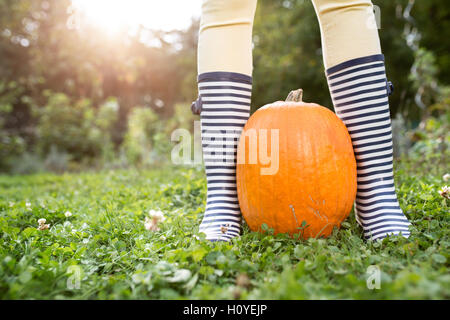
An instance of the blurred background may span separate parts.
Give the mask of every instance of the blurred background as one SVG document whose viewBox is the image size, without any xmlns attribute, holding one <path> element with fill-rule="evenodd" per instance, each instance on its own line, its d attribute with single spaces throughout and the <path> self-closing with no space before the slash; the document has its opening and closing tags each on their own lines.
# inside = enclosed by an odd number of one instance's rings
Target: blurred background
<svg viewBox="0 0 450 320">
<path fill-rule="evenodd" d="M 152 166 L 170 163 L 171 133 L 176 127 L 191 130 L 198 117 L 191 114 L 190 103 L 197 97 L 196 76 L 196 52 L 201 0 L 163 0 L 0 0 L 0 173 L 23 174 L 44 171 L 57 172 Z M 450 108 L 450 36 L 450 8 L 447 0 L 373 0 L 380 9 L 380 33 L 383 51 L 386 58 L 388 79 L 394 83 L 395 91 L 390 100 L 394 131 L 395 152 L 397 156 L 406 155 L 413 149 L 417 155 L 423 149 L 430 161 L 444 161 L 441 155 L 448 153 Z M 309 0 L 259 0 L 254 27 L 254 83 L 252 111 L 269 102 L 284 99 L 290 90 L 301 87 L 305 90 L 304 100 L 332 107 L 323 68 L 319 28 L 312 4 Z"/>
</svg>

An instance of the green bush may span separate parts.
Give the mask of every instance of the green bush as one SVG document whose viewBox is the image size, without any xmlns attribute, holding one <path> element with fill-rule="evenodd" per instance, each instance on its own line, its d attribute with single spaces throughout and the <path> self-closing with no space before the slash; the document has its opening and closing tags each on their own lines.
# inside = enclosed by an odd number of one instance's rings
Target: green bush
<svg viewBox="0 0 450 320">
<path fill-rule="evenodd" d="M 128 128 L 122 148 L 122 152 L 125 154 L 129 164 L 134 165 L 146 165 L 167 163 L 170 157 L 170 153 L 173 146 L 171 139 L 172 132 L 177 129 L 185 129 L 193 133 L 194 120 L 197 118 L 192 114 L 189 104 L 183 103 L 175 104 L 173 117 L 166 119 L 160 119 L 156 113 L 150 108 L 138 107 L 134 108 L 130 114 L 128 120 Z"/>
<path fill-rule="evenodd" d="M 97 109 L 92 104 L 89 99 L 81 99 L 73 101 L 63 93 L 56 93 L 46 92 L 47 102 L 43 107 L 34 107 L 34 114 L 38 120 L 36 129 L 37 141 L 36 151 L 47 164 L 46 167 L 52 171 L 62 172 L 70 166 L 69 162 L 81 164 L 91 164 L 104 163 L 113 160 L 115 156 L 113 138 L 115 128 L 118 118 L 118 105 L 115 98 L 110 98 Z"/>
<path fill-rule="evenodd" d="M 411 140 L 414 142 L 408 153 L 409 157 L 421 160 L 431 164 L 434 166 L 438 164 L 446 165 L 450 160 L 450 87 L 439 86 L 437 87 L 438 93 L 436 98 L 436 102 L 427 107 L 427 117 L 422 121 L 417 129 L 413 131 Z"/>
<path fill-rule="evenodd" d="M 0 119 L 0 171 L 9 171 L 14 162 L 14 158 L 22 154 L 25 149 L 25 145 L 24 141 L 20 136 L 12 134 L 2 128 Z"/>
<path fill-rule="evenodd" d="M 34 169 L 62 172 L 69 170 L 80 170 L 87 167 L 105 168 L 124 167 L 132 165 L 148 165 L 167 161 L 172 147 L 171 134 L 174 129 L 183 128 L 192 131 L 195 116 L 191 112 L 188 104 L 176 104 L 174 117 L 167 119 L 160 119 L 158 115 L 153 109 L 146 107 L 134 107 L 126 120 L 128 125 L 121 144 L 116 143 L 121 140 L 121 134 L 117 129 L 119 117 L 119 105 L 116 99 L 111 97 L 97 108 L 87 99 L 80 99 L 73 102 L 66 94 L 46 92 L 47 102 L 43 107 L 34 106 L 33 113 L 36 119 L 36 137 L 37 143 L 35 149 L 30 151 L 28 157 L 16 157 L 17 166 L 13 171 L 17 173 L 31 173 Z M 40 160 L 39 169 L 32 164 L 31 158 Z"/>
<path fill-rule="evenodd" d="M 14 161 L 14 158 L 20 155 L 25 151 L 26 145 L 24 139 L 15 131 L 6 128 L 6 120 L 13 110 L 13 104 L 22 92 L 15 82 L 10 82 L 0 81 L 0 92 L 3 92 L 0 96 L 0 172 L 6 171 L 10 170 Z"/>
<path fill-rule="evenodd" d="M 431 117 L 426 120 L 427 121 L 422 122 L 418 129 L 413 132 L 413 139 L 416 141 L 409 151 L 408 155 L 413 158 L 421 160 L 436 166 L 438 163 L 447 164 L 450 158 L 450 112 L 444 117 L 439 118 Z"/>
<path fill-rule="evenodd" d="M 47 104 L 43 107 L 36 107 L 34 110 L 38 119 L 37 126 L 37 135 L 38 139 L 37 148 L 38 153 L 45 158 L 53 146 L 59 151 L 67 153 L 71 155 L 75 161 L 81 161 L 84 157 L 91 158 L 95 157 L 100 154 L 101 146 L 98 140 L 98 134 L 95 133 L 95 116 L 91 101 L 87 99 L 83 99 L 73 102 L 69 97 L 62 93 L 55 93 L 47 92 Z"/>
<path fill-rule="evenodd" d="M 129 163 L 136 165 L 137 164 L 147 164 L 151 163 L 151 159 L 150 155 L 153 145 L 153 138 L 161 127 L 158 116 L 152 109 L 143 107 L 135 107 L 131 112 L 128 118 L 128 128 L 124 140 L 123 147 Z"/>
<path fill-rule="evenodd" d="M 111 97 L 104 103 L 100 106 L 96 115 L 95 121 L 95 125 L 93 128 L 93 134 L 94 138 L 100 145 L 102 162 L 103 164 L 113 162 L 116 157 L 115 149 L 114 138 L 116 134 L 116 126 L 118 122 L 118 118 L 119 105 L 116 98 Z"/>
</svg>

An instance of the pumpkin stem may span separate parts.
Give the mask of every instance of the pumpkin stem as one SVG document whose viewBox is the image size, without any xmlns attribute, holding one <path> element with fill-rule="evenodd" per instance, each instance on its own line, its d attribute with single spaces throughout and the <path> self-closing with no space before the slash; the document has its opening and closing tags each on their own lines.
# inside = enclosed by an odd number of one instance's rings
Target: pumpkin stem
<svg viewBox="0 0 450 320">
<path fill-rule="evenodd" d="M 287 102 L 291 101 L 296 102 L 302 102 L 302 97 L 303 91 L 302 89 L 298 89 L 290 92 L 285 101 Z"/>
</svg>

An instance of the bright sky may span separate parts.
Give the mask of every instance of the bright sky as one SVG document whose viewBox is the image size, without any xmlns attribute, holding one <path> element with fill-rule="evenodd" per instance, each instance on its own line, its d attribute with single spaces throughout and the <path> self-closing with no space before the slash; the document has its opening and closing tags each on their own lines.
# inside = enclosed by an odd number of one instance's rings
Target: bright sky
<svg viewBox="0 0 450 320">
<path fill-rule="evenodd" d="M 112 32 L 126 26 L 135 27 L 140 24 L 151 29 L 157 29 L 169 31 L 175 29 L 184 29 L 188 27 L 193 16 L 200 17 L 201 0 L 72 0 L 74 7 L 79 10 L 93 23 L 104 29 Z"/>
</svg>

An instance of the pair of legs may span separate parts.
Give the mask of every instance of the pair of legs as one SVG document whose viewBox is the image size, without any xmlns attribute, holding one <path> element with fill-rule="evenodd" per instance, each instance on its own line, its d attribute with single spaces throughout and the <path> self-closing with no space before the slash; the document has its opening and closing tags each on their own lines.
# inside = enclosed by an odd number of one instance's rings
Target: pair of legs
<svg viewBox="0 0 450 320">
<path fill-rule="evenodd" d="M 371 0 L 312 0 L 317 14 L 320 25 L 325 72 L 336 114 L 346 125 L 351 137 L 357 162 L 357 181 L 356 216 L 358 223 L 363 227 L 365 239 L 381 239 L 390 234 L 409 236 L 409 223 L 399 206 L 393 180 L 393 164 L 392 135 L 388 101 L 390 87 L 385 74 L 384 58 L 382 54 Z M 240 234 L 241 216 L 237 197 L 235 172 L 236 164 L 236 151 L 240 133 L 249 116 L 252 80 L 252 27 L 257 0 L 203 0 L 198 49 L 198 78 L 199 98 L 194 106 L 201 108 L 202 145 L 208 187 L 206 209 L 199 231 L 204 232 L 210 241 L 227 240 Z"/>
</svg>

